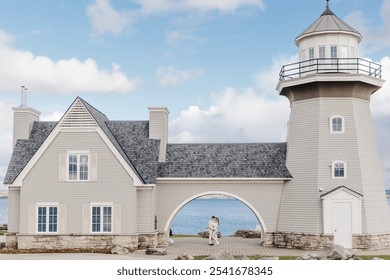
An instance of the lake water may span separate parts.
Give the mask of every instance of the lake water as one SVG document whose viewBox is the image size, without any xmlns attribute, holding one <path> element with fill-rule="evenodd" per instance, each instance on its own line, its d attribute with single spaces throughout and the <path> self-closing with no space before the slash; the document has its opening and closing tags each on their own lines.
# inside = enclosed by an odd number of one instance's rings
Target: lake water
<svg viewBox="0 0 390 280">
<path fill-rule="evenodd" d="M 223 236 L 228 236 L 234 234 L 235 231 L 241 229 L 255 229 L 259 223 L 253 213 L 246 205 L 235 199 L 196 199 L 183 207 L 176 216 L 173 221 L 171 227 L 174 234 L 196 234 L 207 229 L 207 223 L 212 215 L 216 216 L 220 218 L 220 231 Z M 8 221 L 8 199 L 3 197 L 0 201 L 0 224 L 7 223 Z M 390 208 L 390 197 L 388 203 Z"/>
<path fill-rule="evenodd" d="M 235 231 L 241 229 L 250 229 L 254 230 L 259 223 L 256 217 L 248 207 L 238 200 L 234 199 L 195 199 L 183 207 L 178 213 L 171 224 L 171 228 L 174 234 L 195 234 L 207 230 L 208 222 L 211 216 L 217 216 L 220 220 L 219 230 L 223 236 L 228 236 L 234 234 Z"/>
</svg>

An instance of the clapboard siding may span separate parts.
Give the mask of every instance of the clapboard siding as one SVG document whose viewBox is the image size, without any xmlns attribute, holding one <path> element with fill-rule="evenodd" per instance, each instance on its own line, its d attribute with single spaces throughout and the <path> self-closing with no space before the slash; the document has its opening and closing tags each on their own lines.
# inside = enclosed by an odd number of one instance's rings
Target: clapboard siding
<svg viewBox="0 0 390 280">
<path fill-rule="evenodd" d="M 153 189 L 138 189 L 137 192 L 137 232 L 142 233 L 147 233 L 154 232 L 154 206 L 153 193 Z"/>
<path fill-rule="evenodd" d="M 291 114 L 289 126 L 287 162 L 287 166 L 294 179 L 284 185 L 282 196 L 279 224 L 277 229 L 281 231 L 291 231 L 298 232 L 317 233 L 321 231 L 321 214 L 319 196 L 317 185 L 318 178 L 317 177 L 319 145 L 318 141 L 320 133 L 318 125 L 319 121 L 320 99 L 312 99 L 309 101 L 294 102 L 291 107 Z"/>
<path fill-rule="evenodd" d="M 389 231 L 388 224 L 381 221 L 390 219 L 384 191 L 384 186 L 372 123 L 371 115 L 368 101 L 355 98 L 317 98 L 293 103 L 292 108 L 288 141 L 287 166 L 295 179 L 285 184 L 281 206 L 281 216 L 278 231 L 288 231 L 318 233 L 323 233 L 322 209 L 321 194 L 343 185 L 363 195 L 362 227 L 363 233 L 383 233 Z M 331 163 L 338 160 L 343 161 L 347 164 L 347 175 L 345 179 L 333 179 Z M 336 115 L 343 116 L 345 123 L 345 133 L 339 134 L 330 134 L 330 118 Z"/>
<path fill-rule="evenodd" d="M 390 221 L 390 214 L 388 208 L 384 187 L 384 181 L 381 168 L 380 163 L 375 134 L 373 127 L 369 105 L 367 103 L 355 101 L 354 106 L 355 117 L 357 124 L 357 142 L 360 161 L 360 167 L 362 174 L 362 182 L 363 188 L 362 193 L 364 197 L 363 204 L 363 233 L 367 233 L 378 234 L 385 233 L 390 231 L 390 224 L 383 221 Z"/>
<path fill-rule="evenodd" d="M 206 192 L 224 192 L 244 199 L 256 209 L 262 218 L 268 231 L 275 231 L 277 223 L 279 211 L 279 205 L 282 187 L 283 182 L 266 182 L 262 183 L 248 182 L 228 182 L 204 181 L 170 182 L 162 181 L 157 183 L 156 192 L 156 212 L 158 220 L 158 231 L 162 232 L 167 224 L 169 218 L 180 204 L 192 197 L 197 196 Z"/>
<path fill-rule="evenodd" d="M 135 198 L 135 192 L 132 179 L 106 145 L 97 132 L 65 132 L 60 132 L 25 178 L 21 192 L 20 220 L 21 224 L 20 233 L 28 233 L 27 223 L 27 205 L 35 205 L 36 203 L 53 202 L 66 205 L 67 212 L 66 233 L 70 234 L 75 233 L 82 233 L 82 227 L 83 205 L 88 205 L 91 203 L 111 203 L 115 206 L 120 206 L 121 212 L 121 233 L 132 233 L 136 232 L 135 216 L 134 217 L 135 206 L 134 202 Z M 97 181 L 85 182 L 68 182 L 59 180 L 59 155 L 71 151 L 78 151 L 76 150 L 88 151 L 92 154 L 97 154 Z"/>
<path fill-rule="evenodd" d="M 20 225 L 20 221 L 19 217 L 20 217 L 19 213 L 20 209 L 20 189 L 18 188 L 9 188 L 8 197 L 8 217 L 9 215 L 8 222 L 8 227 L 7 231 L 10 233 L 15 233 L 19 232 Z"/>
</svg>

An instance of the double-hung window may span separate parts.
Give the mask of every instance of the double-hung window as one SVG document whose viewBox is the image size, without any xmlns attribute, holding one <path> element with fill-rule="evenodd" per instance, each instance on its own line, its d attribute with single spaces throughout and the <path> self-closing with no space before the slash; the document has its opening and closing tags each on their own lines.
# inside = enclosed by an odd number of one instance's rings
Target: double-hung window
<svg viewBox="0 0 390 280">
<path fill-rule="evenodd" d="M 89 179 L 89 154 L 79 154 L 72 153 L 68 154 L 68 180 L 73 181 L 88 181 Z"/>
<path fill-rule="evenodd" d="M 37 232 L 40 233 L 57 233 L 58 231 L 58 206 L 45 206 L 41 205 L 43 206 L 37 206 Z"/>
<path fill-rule="evenodd" d="M 91 209 L 91 229 L 92 233 L 108 233 L 112 232 L 112 206 L 92 206 Z"/>
</svg>

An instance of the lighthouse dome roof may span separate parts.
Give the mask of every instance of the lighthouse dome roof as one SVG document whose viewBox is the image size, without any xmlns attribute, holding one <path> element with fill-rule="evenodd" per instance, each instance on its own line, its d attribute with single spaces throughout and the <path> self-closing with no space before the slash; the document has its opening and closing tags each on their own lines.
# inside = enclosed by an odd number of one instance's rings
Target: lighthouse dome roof
<svg viewBox="0 0 390 280">
<path fill-rule="evenodd" d="M 305 38 L 313 35 L 335 33 L 348 33 L 354 36 L 358 37 L 359 43 L 362 39 L 362 35 L 355 29 L 335 15 L 329 8 L 329 2 L 328 2 L 325 10 L 318 19 L 314 22 L 300 34 L 297 37 L 295 41 L 298 46 L 299 41 Z"/>
</svg>

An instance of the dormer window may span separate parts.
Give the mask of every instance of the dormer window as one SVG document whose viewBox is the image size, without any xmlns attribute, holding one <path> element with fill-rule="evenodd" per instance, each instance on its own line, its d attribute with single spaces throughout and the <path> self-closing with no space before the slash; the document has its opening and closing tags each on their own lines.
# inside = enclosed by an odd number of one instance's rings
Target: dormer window
<svg viewBox="0 0 390 280">
<path fill-rule="evenodd" d="M 330 118 L 330 133 L 336 134 L 340 134 L 345 132 L 345 128 L 344 119 L 342 116 L 334 116 Z"/>
<path fill-rule="evenodd" d="M 346 163 L 342 161 L 336 161 L 332 163 L 332 178 L 335 179 L 346 179 L 347 175 L 346 177 Z"/>
</svg>

